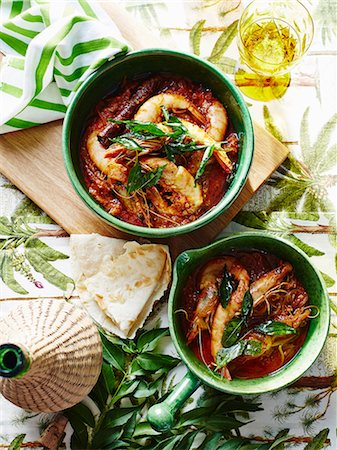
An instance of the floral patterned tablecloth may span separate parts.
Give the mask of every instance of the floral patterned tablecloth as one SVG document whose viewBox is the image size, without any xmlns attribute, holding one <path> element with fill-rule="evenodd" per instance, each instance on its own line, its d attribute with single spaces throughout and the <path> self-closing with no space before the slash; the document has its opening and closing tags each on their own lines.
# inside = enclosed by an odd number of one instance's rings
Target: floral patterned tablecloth
<svg viewBox="0 0 337 450">
<path fill-rule="evenodd" d="M 336 449 L 337 385 L 337 261 L 336 208 L 337 203 L 336 62 L 337 0 L 312 0 L 306 3 L 314 18 L 315 36 L 309 52 L 292 74 L 291 84 L 283 98 L 266 103 L 258 102 L 246 98 L 252 117 L 290 148 L 290 156 L 221 234 L 259 230 L 265 230 L 287 238 L 305 251 L 322 273 L 330 295 L 332 321 L 328 340 L 319 359 L 294 388 L 285 389 L 275 394 L 259 396 L 256 400 L 262 403 L 263 410 L 250 413 L 250 423 L 242 428 L 242 436 L 257 438 L 257 442 L 267 442 L 281 430 L 289 428 L 290 443 L 297 443 L 299 449 L 304 448 L 309 437 L 314 437 L 323 429 L 329 429 L 330 448 Z M 62 237 L 62 230 L 7 180 L 0 176 L 0 248 L 6 259 L 6 274 L 2 271 L 0 282 L 0 316 L 4 315 L 19 303 L 37 297 L 63 298 L 63 291 L 71 276 L 71 268 L 67 257 L 69 241 L 67 237 Z M 221 49 L 211 61 L 233 79 L 238 59 L 234 27 L 228 28 L 239 17 L 245 2 L 237 0 L 204 0 L 200 1 L 164 0 L 126 0 L 121 2 L 131 14 L 138 18 L 169 47 L 193 52 L 207 59 L 217 43 Z M 51 418 L 45 414 L 39 415 L 26 413 L 0 397 L 0 447 L 5 447 L 17 434 L 26 433 L 25 441 L 37 441 L 42 428 Z M 33 268 L 24 250 L 24 241 L 38 230 L 39 239 L 50 247 L 43 265 Z M 164 304 L 160 313 L 162 327 L 167 325 Z M 68 448 L 71 429 L 68 424 L 66 440 Z M 177 372 L 178 380 L 185 370 L 181 367 Z M 169 347 L 169 354 L 175 351 Z M 54 280 L 52 285 L 47 279 Z"/>
</svg>

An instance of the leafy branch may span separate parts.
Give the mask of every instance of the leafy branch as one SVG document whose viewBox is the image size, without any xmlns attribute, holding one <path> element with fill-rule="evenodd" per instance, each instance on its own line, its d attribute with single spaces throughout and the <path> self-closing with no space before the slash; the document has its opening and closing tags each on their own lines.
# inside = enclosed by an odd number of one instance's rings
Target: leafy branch
<svg viewBox="0 0 337 450">
<path fill-rule="evenodd" d="M 241 397 L 210 391 L 199 402 L 196 408 L 190 411 L 180 413 L 172 430 L 161 433 L 154 431 L 146 419 L 147 409 L 161 398 L 165 398 L 172 389 L 172 382 L 168 383 L 169 371 L 181 362 L 177 358 L 159 353 L 158 348 L 163 338 L 169 334 L 167 329 L 159 328 L 148 331 L 143 331 L 135 341 L 102 335 L 104 361 L 101 374 L 95 387 L 89 395 L 99 409 L 99 413 L 94 415 L 89 407 L 82 403 L 64 412 L 74 429 L 71 439 L 71 449 L 96 448 L 105 449 L 138 449 L 145 448 L 155 450 L 191 449 L 196 437 L 204 440 L 201 448 L 207 448 L 206 443 L 233 437 L 232 432 L 245 424 L 235 417 L 235 413 L 261 410 L 258 404 L 246 401 Z"/>
</svg>

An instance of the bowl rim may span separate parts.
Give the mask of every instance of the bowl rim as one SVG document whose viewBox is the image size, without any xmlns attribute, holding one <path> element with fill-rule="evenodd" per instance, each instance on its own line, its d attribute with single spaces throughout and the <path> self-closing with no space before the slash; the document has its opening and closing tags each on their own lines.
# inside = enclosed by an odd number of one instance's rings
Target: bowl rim
<svg viewBox="0 0 337 450">
<path fill-rule="evenodd" d="M 90 75 L 80 86 L 67 110 L 64 120 L 62 132 L 62 153 L 67 174 L 75 191 L 87 207 L 94 212 L 107 223 L 120 230 L 139 236 L 161 238 L 190 232 L 207 224 L 212 221 L 229 208 L 239 195 L 247 180 L 254 155 L 254 131 L 251 117 L 248 108 L 242 95 L 233 83 L 211 63 L 199 57 L 189 53 L 161 48 L 151 48 L 128 53 L 106 63 L 99 69 Z M 220 78 L 237 103 L 240 109 L 245 129 L 245 147 L 247 156 L 241 163 L 239 176 L 234 177 L 230 191 L 225 193 L 224 197 L 211 209 L 194 221 L 177 227 L 167 228 L 149 228 L 131 224 L 115 217 L 108 213 L 86 190 L 77 176 L 71 153 L 69 142 L 74 111 L 80 98 L 85 95 L 87 88 L 99 77 L 116 65 L 122 63 L 127 59 L 142 56 L 146 57 L 155 54 L 169 55 L 173 57 L 180 57 L 195 61 Z"/>
<path fill-rule="evenodd" d="M 184 251 L 176 258 L 173 269 L 173 278 L 168 301 L 168 319 L 171 338 L 177 351 L 187 368 L 191 372 L 203 383 L 215 389 L 229 393 L 243 395 L 255 395 L 270 392 L 281 389 L 293 383 L 298 379 L 309 369 L 319 356 L 326 341 L 328 336 L 330 320 L 329 296 L 323 279 L 319 271 L 312 263 L 309 258 L 300 248 L 283 238 L 272 235 L 266 232 L 246 232 L 242 233 L 235 233 L 219 239 L 212 243 L 204 247 Z M 293 362 L 303 359 L 302 347 L 294 357 L 284 366 L 270 375 L 253 379 L 235 379 L 230 381 L 214 376 L 211 370 L 205 370 L 205 366 L 199 366 L 199 363 L 186 354 L 187 347 L 181 345 L 177 336 L 178 326 L 178 320 L 173 305 L 179 279 L 177 268 L 180 260 L 187 263 L 191 256 L 203 256 L 213 249 L 225 243 L 229 243 L 248 238 L 253 240 L 257 236 L 267 241 L 277 241 L 281 244 L 291 248 L 301 258 L 305 259 L 312 269 L 317 278 L 322 290 L 322 297 L 324 301 L 322 309 L 323 313 L 318 317 L 322 327 L 319 331 L 319 336 L 315 335 L 315 342 L 319 344 L 310 349 L 310 353 L 306 352 L 306 357 L 301 366 L 294 368 L 297 369 L 290 374 L 286 372 L 293 367 Z"/>
</svg>

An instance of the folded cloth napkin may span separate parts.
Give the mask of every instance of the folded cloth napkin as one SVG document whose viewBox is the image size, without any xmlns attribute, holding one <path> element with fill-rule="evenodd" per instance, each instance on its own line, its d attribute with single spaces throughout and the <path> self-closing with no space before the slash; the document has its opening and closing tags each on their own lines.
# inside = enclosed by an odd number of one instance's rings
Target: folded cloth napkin
<svg viewBox="0 0 337 450">
<path fill-rule="evenodd" d="M 62 118 L 76 91 L 84 80 L 94 71 L 107 61 L 129 50 L 117 27 L 103 10 L 94 1 L 80 0 L 2 0 L 0 4 L 0 50 L 5 56 L 1 59 L 0 74 L 0 134 L 37 125 Z"/>
</svg>

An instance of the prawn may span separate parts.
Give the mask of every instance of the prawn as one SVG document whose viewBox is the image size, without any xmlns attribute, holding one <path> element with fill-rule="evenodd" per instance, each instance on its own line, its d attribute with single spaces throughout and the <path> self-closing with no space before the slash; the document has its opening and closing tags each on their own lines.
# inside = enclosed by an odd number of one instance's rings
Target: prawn
<svg viewBox="0 0 337 450">
<path fill-rule="evenodd" d="M 187 129 L 190 136 L 198 143 L 206 145 L 214 145 L 218 142 L 210 136 L 207 132 L 197 125 L 191 123 L 186 120 L 182 119 L 180 120 Z M 213 154 L 216 158 L 218 162 L 225 171 L 226 173 L 230 173 L 233 167 L 232 163 L 228 157 L 225 149 L 220 150 L 218 145 Z"/>
<path fill-rule="evenodd" d="M 266 273 L 251 284 L 250 288 L 250 292 L 253 299 L 253 303 L 254 307 L 262 302 L 266 293 L 271 289 L 279 284 L 293 269 L 292 265 L 288 262 L 282 264 L 274 269 Z"/>
<path fill-rule="evenodd" d="M 205 124 L 205 118 L 200 112 L 194 104 L 181 95 L 164 93 L 152 97 L 145 102 L 138 110 L 134 118 L 139 121 L 144 122 L 152 122 L 157 123 L 161 122 L 163 113 L 161 107 L 164 106 L 168 109 L 174 112 L 187 111 L 200 123 Z M 198 142 L 207 145 L 211 145 L 223 141 L 228 125 L 228 119 L 226 110 L 218 100 L 214 100 L 207 112 L 208 123 L 205 130 L 198 126 L 186 120 L 181 119 L 181 121 L 188 130 L 191 137 Z M 219 163 L 228 174 L 232 169 L 232 164 L 227 155 L 225 150 L 215 149 L 214 154 Z"/>
<path fill-rule="evenodd" d="M 219 258 L 211 261 L 205 266 L 200 275 L 199 293 L 197 299 L 197 305 L 193 315 L 192 324 L 187 337 L 187 344 L 190 344 L 194 340 L 201 330 L 209 329 L 212 315 L 218 303 L 218 292 L 219 282 L 225 266 L 225 262 L 223 258 Z"/>
<path fill-rule="evenodd" d="M 103 172 L 108 178 L 125 183 L 127 180 L 127 168 L 123 165 L 118 163 L 116 158 L 111 158 L 109 154 L 111 154 L 111 148 L 108 150 L 99 142 L 98 137 L 98 132 L 94 130 L 89 136 L 87 140 L 87 148 L 89 155 L 91 159 L 101 172 Z"/>
<path fill-rule="evenodd" d="M 227 270 L 232 276 L 237 283 L 237 288 L 232 294 L 225 309 L 220 302 L 214 316 L 211 332 L 211 353 L 215 361 L 218 352 L 222 347 L 222 337 L 226 326 L 233 317 L 241 311 L 244 296 L 249 288 L 249 282 L 250 278 L 248 272 L 236 258 L 228 256 L 224 258 L 225 266 Z M 227 372 L 227 377 L 230 375 Z"/>
<path fill-rule="evenodd" d="M 202 190 L 198 184 L 195 185 L 194 177 L 182 166 L 178 166 L 172 162 L 165 158 L 153 157 L 145 157 L 140 160 L 141 167 L 146 170 L 154 170 L 159 168 L 165 166 L 163 170 L 162 175 L 158 182 L 164 192 L 170 195 L 169 201 L 165 199 L 163 195 L 159 191 L 156 186 L 148 188 L 147 193 L 148 197 L 159 212 L 171 215 L 187 215 L 195 213 L 203 202 Z"/>
<path fill-rule="evenodd" d="M 150 98 L 139 108 L 134 117 L 136 121 L 137 120 L 143 122 L 152 122 L 156 123 L 160 122 L 163 115 L 162 108 L 160 107 L 164 106 L 168 109 L 176 113 L 188 111 L 197 121 L 201 123 L 205 123 L 205 119 L 204 117 L 193 103 L 188 100 L 182 95 L 165 93 L 161 93 Z"/>
</svg>

